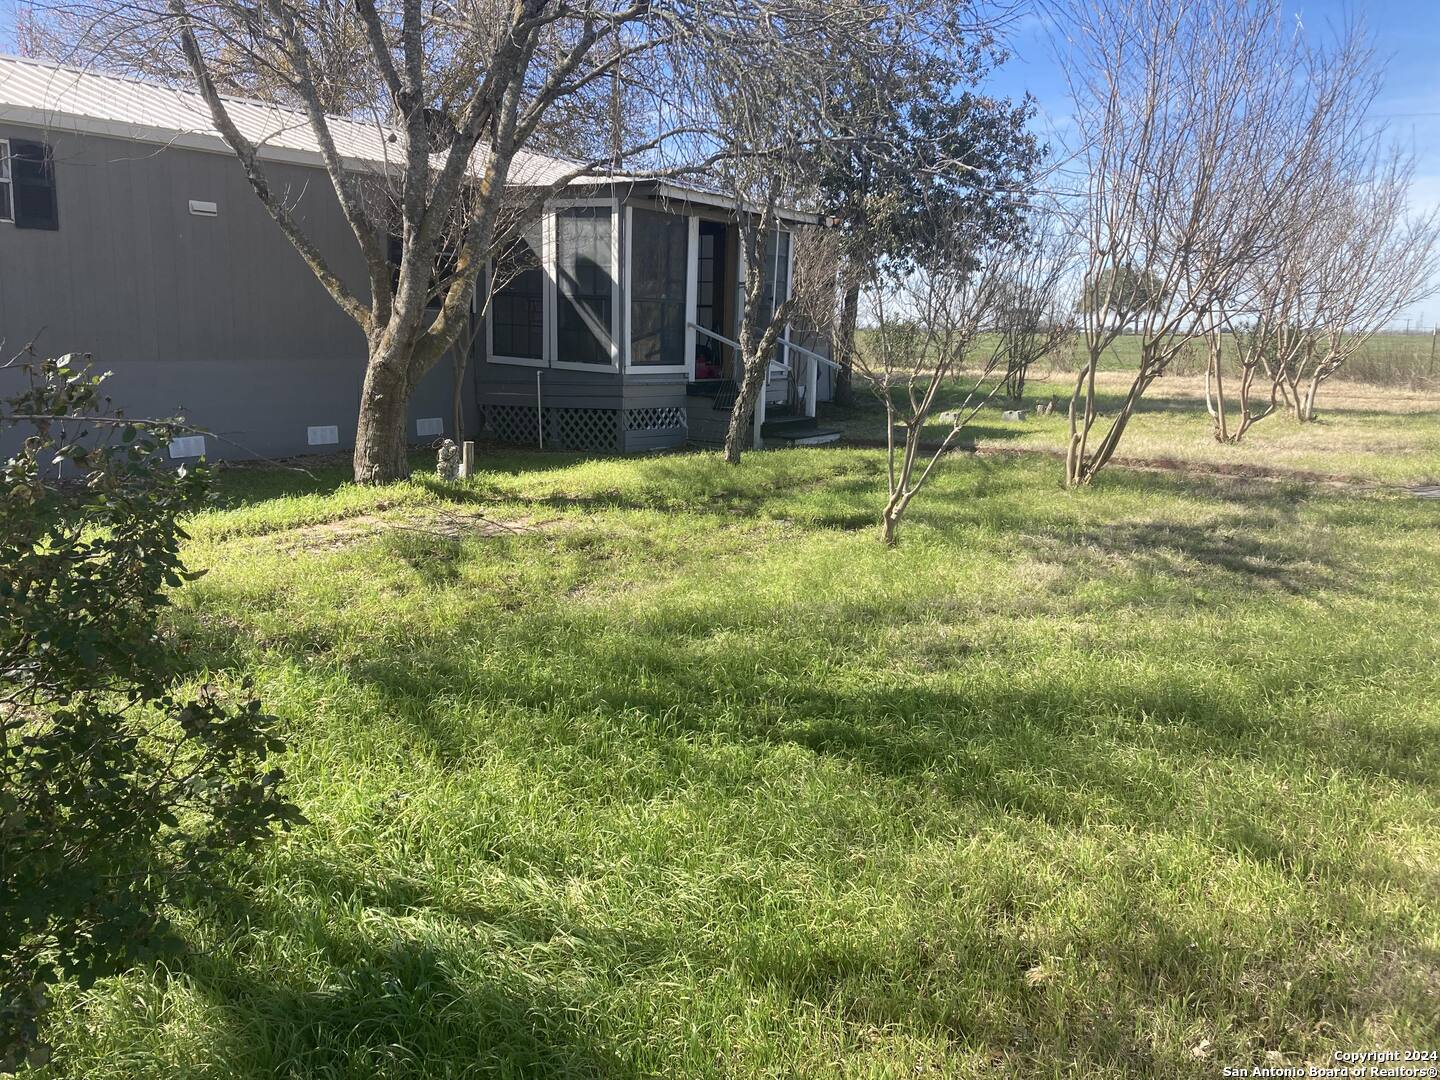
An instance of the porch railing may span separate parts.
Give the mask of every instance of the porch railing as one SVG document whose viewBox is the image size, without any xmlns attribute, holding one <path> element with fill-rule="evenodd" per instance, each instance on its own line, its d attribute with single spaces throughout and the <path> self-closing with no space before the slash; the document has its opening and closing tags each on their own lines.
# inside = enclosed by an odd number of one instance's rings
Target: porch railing
<svg viewBox="0 0 1440 1080">
<path fill-rule="evenodd" d="M 789 375 L 789 353 L 793 351 L 810 362 L 805 365 L 803 398 L 806 415 L 813 418 L 816 414 L 816 401 L 819 365 L 823 363 L 838 372 L 840 366 L 833 360 L 805 347 L 794 344 L 786 335 L 779 338 L 782 360 L 768 362 L 767 379 L 776 374 Z M 727 346 L 734 350 L 737 358 L 743 356 L 740 344 L 732 339 L 691 322 L 687 325 L 696 332 Z M 766 404 L 763 388 L 755 408 L 755 437 L 757 446 L 760 441 L 760 431 L 765 421 Z"/>
</svg>

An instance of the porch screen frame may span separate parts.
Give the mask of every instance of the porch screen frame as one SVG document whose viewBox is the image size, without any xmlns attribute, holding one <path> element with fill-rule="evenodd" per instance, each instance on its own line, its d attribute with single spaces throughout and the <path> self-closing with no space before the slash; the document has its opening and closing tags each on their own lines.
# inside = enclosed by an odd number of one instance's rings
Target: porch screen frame
<svg viewBox="0 0 1440 1080">
<path fill-rule="evenodd" d="M 736 273 L 737 300 L 733 332 L 738 340 L 744 315 L 744 296 L 747 283 L 746 230 L 740 229 L 737 236 L 738 246 Z M 774 232 L 786 237 L 786 254 L 785 265 L 786 287 L 783 298 L 772 293 L 772 304 L 776 307 L 792 297 L 795 249 L 794 230 L 777 224 Z M 787 319 L 781 340 L 776 343 L 788 360 L 788 351 L 786 347 L 791 329 L 791 320 Z M 761 265 L 762 280 L 766 268 Z M 778 270 L 778 259 L 774 267 Z"/>
<path fill-rule="evenodd" d="M 14 186 L 11 179 L 10 144 L 8 138 L 0 138 L 0 195 L 4 195 L 0 202 L 0 222 L 14 224 Z"/>
<path fill-rule="evenodd" d="M 494 348 L 494 296 L 493 282 L 496 267 L 493 259 L 486 263 L 487 284 L 490 288 L 488 309 L 485 313 L 485 353 L 487 361 L 492 363 L 535 368 L 551 367 L 553 356 L 552 340 L 549 330 L 549 320 L 553 305 L 550 293 L 550 284 L 553 279 L 552 257 L 553 233 L 552 215 L 547 211 L 540 216 L 541 236 L 540 263 L 538 268 L 541 274 L 541 357 L 537 358 L 497 355 Z"/>
<path fill-rule="evenodd" d="M 632 283 L 634 220 L 635 203 L 624 205 L 623 298 L 624 307 L 623 330 L 624 365 L 626 374 L 685 374 L 688 380 L 694 380 L 696 338 L 695 323 L 697 307 L 698 253 L 699 218 L 692 214 L 673 214 L 642 203 L 639 209 L 684 219 L 686 223 L 686 240 L 684 361 L 680 364 L 666 365 L 635 364 L 632 352 L 632 316 L 633 294 Z"/>
<path fill-rule="evenodd" d="M 621 369 L 621 333 L 626 321 L 621 308 L 626 301 L 620 282 L 624 272 L 620 259 L 622 252 L 621 233 L 623 216 L 620 211 L 622 204 L 618 198 L 612 196 L 607 198 L 576 198 L 555 200 L 547 204 L 546 213 L 547 226 L 546 323 L 547 347 L 551 368 L 567 370 L 618 373 Z M 567 209 L 590 206 L 610 208 L 611 306 L 610 364 L 595 364 L 561 360 L 558 348 L 559 279 L 557 222 L 559 213 Z"/>
</svg>

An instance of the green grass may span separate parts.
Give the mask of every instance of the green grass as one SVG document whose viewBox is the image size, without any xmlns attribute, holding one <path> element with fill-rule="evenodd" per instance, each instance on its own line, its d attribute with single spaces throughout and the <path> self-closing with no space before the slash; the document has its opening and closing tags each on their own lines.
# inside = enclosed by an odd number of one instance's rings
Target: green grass
<svg viewBox="0 0 1440 1080">
<path fill-rule="evenodd" d="M 1065 492 L 1047 458 L 954 458 L 915 507 L 898 551 L 875 540 L 880 454 L 863 449 L 752 453 L 735 469 L 707 453 L 589 462 L 561 455 L 488 456 L 482 477 L 450 490 L 422 478 L 379 492 L 346 486 L 341 469 L 227 472 L 218 507 L 195 518 L 188 558 L 211 572 L 176 594 L 172 625 L 197 679 L 250 677 L 288 732 L 291 789 L 311 822 L 239 866 L 230 893 L 180 913 L 193 952 L 175 971 L 136 972 L 60 1002 L 55 1075 L 110 1077 L 743 1077 L 1218 1076 L 1222 1064 L 1327 1061 L 1333 1049 L 1437 1046 L 1440 981 L 1440 693 L 1437 505 L 1400 496 L 1111 470 L 1091 490 Z M 448 528 L 477 514 L 511 529 Z"/>
</svg>

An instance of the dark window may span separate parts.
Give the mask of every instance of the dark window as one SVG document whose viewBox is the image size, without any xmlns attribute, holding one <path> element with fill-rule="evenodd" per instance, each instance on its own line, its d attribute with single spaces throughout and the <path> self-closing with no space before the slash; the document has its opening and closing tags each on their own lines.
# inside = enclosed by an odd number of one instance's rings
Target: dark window
<svg viewBox="0 0 1440 1080">
<path fill-rule="evenodd" d="M 556 253 L 558 294 L 556 360 L 562 362 L 607 365 L 612 363 L 612 326 L 614 275 L 611 257 L 611 213 L 609 207 L 574 207 L 559 211 L 556 217 Z"/>
<path fill-rule="evenodd" d="M 631 294 L 631 363 L 638 366 L 683 365 L 685 334 L 688 219 L 641 209 L 634 209 L 632 215 L 630 284 Z"/>
<path fill-rule="evenodd" d="M 507 247 L 496 261 L 496 290 L 491 300 L 492 338 L 492 356 L 539 360 L 543 359 L 543 305 L 544 277 L 541 265 L 541 224 L 537 222 Z"/>
<path fill-rule="evenodd" d="M 11 191 L 9 144 L 7 140 L 0 140 L 0 221 L 11 221 L 13 217 Z"/>
<path fill-rule="evenodd" d="M 10 173 L 13 201 L 13 218 L 16 228 L 58 230 L 58 207 L 55 182 L 53 156 L 50 148 L 47 144 L 17 140 L 10 143 Z"/>
<path fill-rule="evenodd" d="M 726 225 L 717 222 L 701 221 L 699 227 L 699 248 L 697 260 L 697 295 L 696 324 L 723 336 L 733 333 L 733 328 L 727 330 L 725 314 L 728 285 L 725 279 L 726 251 Z M 695 364 L 695 378 L 700 379 L 721 378 L 728 348 L 712 338 L 697 334 Z"/>
</svg>

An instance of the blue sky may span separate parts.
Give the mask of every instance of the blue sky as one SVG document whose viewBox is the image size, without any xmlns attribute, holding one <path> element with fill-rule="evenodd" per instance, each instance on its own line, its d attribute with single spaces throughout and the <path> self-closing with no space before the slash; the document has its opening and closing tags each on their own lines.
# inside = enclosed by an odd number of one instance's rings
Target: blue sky
<svg viewBox="0 0 1440 1080">
<path fill-rule="evenodd" d="M 1389 124 L 1394 135 L 1415 147 L 1419 160 L 1413 202 L 1417 209 L 1440 205 L 1440 21 L 1435 0 L 1378 0 L 1368 3 L 1345 3 L 1338 0 L 1292 0 L 1291 11 L 1308 27 L 1316 29 L 1342 24 L 1350 15 L 1362 19 L 1373 35 L 1379 56 L 1387 63 L 1386 86 L 1375 113 Z M 1021 17 L 1011 31 L 1012 57 L 990 82 L 994 91 L 1010 97 L 1030 91 L 1040 102 L 1042 127 L 1068 115 L 1065 86 L 1055 67 L 1046 27 L 1035 17 Z M 15 0 L 0 0 L 0 51 L 14 52 Z M 1440 326 L 1440 297 L 1434 297 L 1407 314 L 1413 325 Z"/>
<path fill-rule="evenodd" d="M 1418 160 L 1411 205 L 1420 210 L 1440 204 L 1440 5 L 1434 0 L 1380 0 L 1370 3 L 1342 3 L 1335 0 L 1294 0 L 1288 6 L 1307 28 L 1318 31 L 1345 24 L 1351 17 L 1361 20 L 1373 37 L 1378 57 L 1386 64 L 1385 88 L 1375 110 L 1375 119 L 1385 121 L 1394 137 L 1415 149 Z M 1056 69 L 1047 27 L 1035 17 L 1021 17 L 1010 33 L 1011 60 L 991 77 L 991 90 L 1012 97 L 1028 91 L 1037 98 L 1041 112 L 1039 124 L 1042 130 L 1050 123 L 1062 125 L 1069 112 L 1065 83 Z M 1402 329 L 1408 316 L 1413 329 L 1421 320 L 1426 328 L 1440 325 L 1440 296 L 1435 296 L 1405 314 L 1396 325 Z"/>
</svg>

